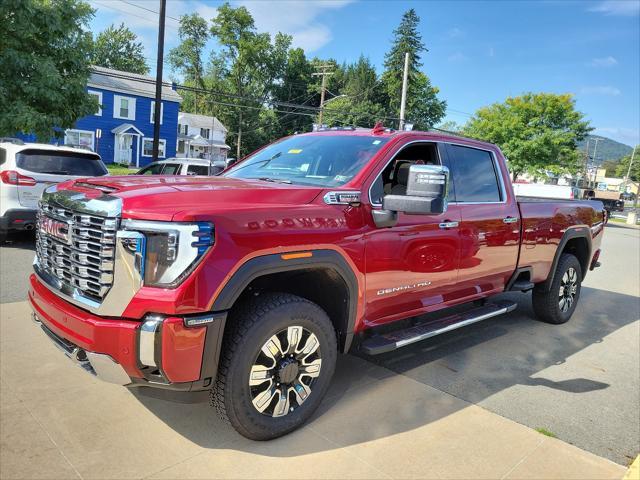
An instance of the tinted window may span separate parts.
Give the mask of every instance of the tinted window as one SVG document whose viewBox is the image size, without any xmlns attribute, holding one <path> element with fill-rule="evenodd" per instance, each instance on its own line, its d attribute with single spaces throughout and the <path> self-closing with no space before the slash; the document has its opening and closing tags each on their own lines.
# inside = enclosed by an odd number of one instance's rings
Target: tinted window
<svg viewBox="0 0 640 480">
<path fill-rule="evenodd" d="M 285 138 L 268 146 L 226 171 L 223 175 L 230 177 L 264 179 L 304 185 L 333 186 L 340 186 L 350 181 L 389 139 L 384 137 L 357 135 L 302 135 Z"/>
<path fill-rule="evenodd" d="M 152 164 L 142 169 L 136 174 L 140 175 L 155 175 L 160 174 L 160 173 L 162 169 L 162 164 L 159 164 L 155 163 L 157 164 Z"/>
<path fill-rule="evenodd" d="M 107 170 L 98 155 L 89 153 L 37 150 L 23 150 L 16 155 L 17 165 L 21 169 L 36 173 L 60 175 L 87 176 L 101 176 L 107 174 Z"/>
<path fill-rule="evenodd" d="M 187 169 L 187 175 L 208 175 L 209 173 L 209 167 L 204 165 L 189 165 Z"/>
<path fill-rule="evenodd" d="M 180 172 L 181 165 L 179 164 L 164 164 L 164 168 L 162 172 L 163 175 L 178 175 Z"/>
<path fill-rule="evenodd" d="M 456 200 L 460 202 L 497 202 L 501 201 L 501 196 L 492 155 L 486 151 L 461 146 L 451 145 L 450 147 L 453 156 L 454 170 L 453 180 L 456 185 Z"/>
<path fill-rule="evenodd" d="M 0 165 L 4 164 L 6 160 L 6 151 L 4 148 L 0 148 Z"/>
</svg>

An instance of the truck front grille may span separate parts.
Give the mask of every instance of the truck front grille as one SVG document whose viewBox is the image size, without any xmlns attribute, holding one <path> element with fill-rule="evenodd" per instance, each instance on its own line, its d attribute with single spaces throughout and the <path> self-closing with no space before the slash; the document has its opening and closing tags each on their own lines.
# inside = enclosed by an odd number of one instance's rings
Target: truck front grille
<svg viewBox="0 0 640 480">
<path fill-rule="evenodd" d="M 80 212 L 45 203 L 41 203 L 37 218 L 36 239 L 36 255 L 40 268 L 57 279 L 65 290 L 75 290 L 83 296 L 99 301 L 103 299 L 113 284 L 115 248 L 118 219 Z"/>
</svg>

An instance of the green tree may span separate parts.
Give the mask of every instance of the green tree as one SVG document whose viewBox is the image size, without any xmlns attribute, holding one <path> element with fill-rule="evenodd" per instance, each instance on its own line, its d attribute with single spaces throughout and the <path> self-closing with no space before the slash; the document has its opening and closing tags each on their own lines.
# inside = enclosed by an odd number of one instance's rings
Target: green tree
<svg viewBox="0 0 640 480">
<path fill-rule="evenodd" d="M 325 110 L 323 122 L 332 125 L 372 126 L 385 116 L 382 87 L 375 70 L 369 59 L 361 55 L 356 63 L 343 65 L 340 69 L 342 85 L 334 97 L 329 99 L 325 104 Z"/>
<path fill-rule="evenodd" d="M 86 93 L 86 87 L 91 67 L 87 59 L 91 55 L 92 41 L 88 28 L 94 12 L 87 3 L 77 0 L 2 0 L 0 4 L 0 16 L 3 20 L 0 32 L 0 135 L 11 136 L 19 132 L 34 133 L 42 142 L 63 135 L 63 129 L 72 127 L 78 118 L 96 112 L 98 103 Z"/>
<path fill-rule="evenodd" d="M 210 31 L 220 46 L 220 51 L 212 56 L 210 75 L 213 86 L 239 98 L 227 97 L 224 102 L 234 104 L 238 107 L 219 107 L 222 119 L 233 134 L 230 141 L 235 144 L 237 157 L 260 146 L 261 125 L 264 125 L 265 116 L 260 113 L 271 98 L 276 81 L 280 81 L 287 63 L 287 54 L 292 38 L 281 33 L 276 34 L 272 43 L 269 33 L 257 33 L 251 13 L 244 7 L 233 8 L 226 2 L 218 10 L 218 15 L 212 19 Z M 243 138 L 243 128 L 247 134 Z"/>
<path fill-rule="evenodd" d="M 604 174 L 608 177 L 615 177 L 617 168 L 619 165 L 619 160 L 605 160 L 600 167 L 600 168 L 605 169 L 606 173 Z M 626 170 L 625 173 L 626 175 Z"/>
<path fill-rule="evenodd" d="M 427 129 L 440 121 L 444 116 L 446 108 L 446 102 L 437 98 L 439 90 L 431 84 L 430 80 L 426 74 L 420 71 L 422 66 L 421 57 L 422 52 L 428 52 L 418 28 L 420 19 L 414 9 L 409 9 L 403 16 L 399 26 L 394 32 L 394 37 L 390 51 L 385 55 L 384 70 L 382 80 L 387 98 L 386 104 L 388 116 L 396 117 L 399 115 L 402 89 L 405 54 L 409 52 L 409 68 L 406 111 L 405 118 L 418 129 Z"/>
<path fill-rule="evenodd" d="M 640 146 L 636 146 L 635 153 L 629 176 L 631 180 L 636 181 L 640 181 Z M 629 171 L 629 167 L 633 153 L 621 158 L 615 172 L 615 176 L 620 177 L 625 177 Z"/>
<path fill-rule="evenodd" d="M 527 93 L 518 97 L 510 97 L 503 103 L 498 103 L 479 109 L 462 130 L 464 134 L 497 144 L 509 160 L 509 166 L 514 180 L 525 172 L 535 175 L 539 175 L 546 171 L 556 174 L 577 172 L 581 165 L 581 154 L 577 151 L 576 142 L 584 138 L 591 129 L 583 114 L 575 109 L 575 102 L 571 94 Z"/>
<path fill-rule="evenodd" d="M 181 15 L 179 31 L 180 44 L 169 51 L 168 61 L 173 70 L 178 72 L 182 76 L 184 85 L 199 88 L 205 88 L 203 55 L 206 44 L 210 36 L 208 22 L 197 13 Z M 202 105 L 199 110 L 198 100 L 203 101 L 203 95 L 189 91 L 180 92 L 183 98 L 181 107 L 185 112 L 202 113 Z"/>
<path fill-rule="evenodd" d="M 105 30 L 99 33 L 95 39 L 93 53 L 91 57 L 91 62 L 95 65 L 138 74 L 147 74 L 149 70 L 144 54 L 144 49 L 142 44 L 131 30 L 123 23 L 119 26 L 111 25 Z"/>
<path fill-rule="evenodd" d="M 273 99 L 280 102 L 286 102 L 318 107 L 319 97 L 314 87 L 313 67 L 306 57 L 304 51 L 300 48 L 295 48 L 288 51 L 286 63 L 281 83 L 274 86 Z M 275 118 L 270 122 L 277 125 L 273 132 L 273 138 L 291 134 L 297 132 L 310 130 L 313 118 L 307 115 L 301 115 L 297 112 L 310 112 L 306 110 L 301 110 L 293 107 L 279 106 L 277 108 L 281 112 L 274 112 Z"/>
</svg>

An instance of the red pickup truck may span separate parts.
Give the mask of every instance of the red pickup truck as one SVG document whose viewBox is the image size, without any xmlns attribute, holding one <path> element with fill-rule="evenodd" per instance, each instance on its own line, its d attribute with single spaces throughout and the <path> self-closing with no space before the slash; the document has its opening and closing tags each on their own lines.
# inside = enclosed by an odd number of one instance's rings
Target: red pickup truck
<svg viewBox="0 0 640 480">
<path fill-rule="evenodd" d="M 513 310 L 517 304 L 503 300 L 489 303 L 488 298 L 505 291 L 532 291 L 534 309 L 539 320 L 557 324 L 566 322 L 574 312 L 586 272 L 597 266 L 604 223 L 602 204 L 591 201 L 516 200 L 504 157 L 496 146 L 462 137 L 422 132 L 398 132 L 380 127 L 370 130 L 352 129 L 323 131 L 288 137 L 268 145 L 215 177 L 106 177 L 75 180 L 49 187 L 42 197 L 38 219 L 35 272 L 30 278 L 29 298 L 35 322 L 72 361 L 103 380 L 178 400 L 196 400 L 207 394 L 221 416 L 246 437 L 263 440 L 280 436 L 300 426 L 320 403 L 331 381 L 338 353 L 358 349 L 372 356 Z M 390 323 L 440 310 L 437 320 Z M 463 304 L 453 315 L 445 309 Z"/>
</svg>

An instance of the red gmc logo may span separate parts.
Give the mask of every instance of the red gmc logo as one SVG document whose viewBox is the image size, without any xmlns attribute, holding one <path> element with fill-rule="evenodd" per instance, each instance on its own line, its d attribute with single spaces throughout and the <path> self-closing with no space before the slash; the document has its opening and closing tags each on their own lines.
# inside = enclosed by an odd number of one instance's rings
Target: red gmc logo
<svg viewBox="0 0 640 480">
<path fill-rule="evenodd" d="M 69 226 L 67 223 L 55 220 L 49 217 L 43 216 L 40 222 L 40 232 L 51 236 L 61 240 L 66 243 L 69 243 Z"/>
</svg>

